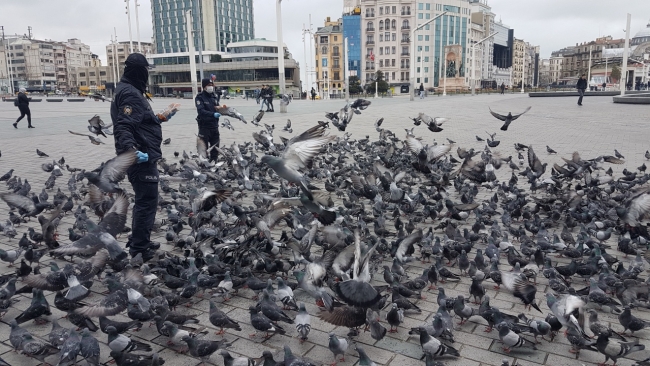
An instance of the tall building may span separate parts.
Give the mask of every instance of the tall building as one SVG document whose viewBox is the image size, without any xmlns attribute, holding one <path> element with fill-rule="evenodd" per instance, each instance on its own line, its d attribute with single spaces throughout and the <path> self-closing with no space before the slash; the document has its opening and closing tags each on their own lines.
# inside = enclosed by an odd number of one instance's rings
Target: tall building
<svg viewBox="0 0 650 366">
<path fill-rule="evenodd" d="M 494 87 L 496 83 L 493 73 L 494 44 L 494 36 L 485 40 L 480 44 L 477 43 L 494 32 L 494 20 L 495 14 L 491 11 L 491 7 L 487 4 L 487 0 L 470 0 L 471 10 L 471 31 L 470 36 L 471 42 L 471 46 L 469 50 L 469 64 L 471 68 L 469 71 L 475 86 Z"/>
<path fill-rule="evenodd" d="M 319 27 L 314 34 L 315 49 L 316 81 L 318 86 L 317 90 L 322 96 L 335 94 L 340 95 L 344 91 L 343 43 L 342 18 L 332 22 L 331 17 L 327 17 L 323 27 Z"/>
<path fill-rule="evenodd" d="M 364 70 L 361 76 L 361 84 L 364 85 L 372 81 L 377 70 L 382 70 L 385 79 L 391 87 L 407 85 L 410 75 L 410 30 L 415 20 L 415 1 L 385 0 L 364 0 L 361 4 L 361 40 L 363 44 L 361 51 L 361 64 Z M 399 88 L 394 91 L 399 93 Z"/>
<path fill-rule="evenodd" d="M 151 0 L 155 52 L 160 53 L 175 53 L 188 51 L 186 21 L 186 11 L 192 9 L 192 26 L 195 31 L 201 31 L 202 45 L 202 50 L 226 52 L 227 44 L 254 39 L 253 0 L 194 0 L 193 2 L 186 0 Z M 198 51 L 199 45 L 199 37 L 194 37 L 194 46 Z M 192 3 L 195 3 L 194 8 L 190 9 Z"/>
<path fill-rule="evenodd" d="M 350 72 L 350 76 L 355 76 L 361 79 L 362 73 L 362 63 L 361 59 L 362 51 L 361 18 L 361 9 L 357 2 L 355 7 L 346 8 L 342 17 L 343 39 L 348 38 L 348 69 Z"/>
<path fill-rule="evenodd" d="M 512 61 L 513 65 L 513 70 L 512 85 L 520 87 L 523 77 L 525 85 L 534 87 L 538 85 L 539 79 L 539 46 L 534 46 L 529 43 L 519 39 L 515 38 L 514 45 L 514 49 Z"/>
</svg>

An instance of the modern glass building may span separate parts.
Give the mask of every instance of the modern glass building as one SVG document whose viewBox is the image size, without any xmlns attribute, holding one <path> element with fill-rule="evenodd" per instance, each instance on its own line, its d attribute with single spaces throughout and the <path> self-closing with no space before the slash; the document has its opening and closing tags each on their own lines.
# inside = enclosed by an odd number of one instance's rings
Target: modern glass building
<svg viewBox="0 0 650 366">
<path fill-rule="evenodd" d="M 431 11 L 435 13 L 446 11 L 447 13 L 433 22 L 433 51 L 432 63 L 433 73 L 433 82 L 435 86 L 441 86 L 439 73 L 441 70 L 439 63 L 443 54 L 444 47 L 448 45 L 461 45 L 462 53 L 460 58 L 461 62 L 458 66 L 458 76 L 465 77 L 467 66 L 465 60 L 467 60 L 468 28 L 471 24 L 470 13 L 470 9 L 465 2 L 460 2 L 465 6 L 461 7 L 453 5 L 448 5 L 432 2 Z M 424 37 L 427 37 L 428 25 L 425 26 Z M 443 64 L 443 73 L 446 65 Z M 424 19 L 428 14 L 425 12 Z M 427 47 L 425 45 L 425 52 Z"/>
<path fill-rule="evenodd" d="M 347 15 L 343 15 L 343 39 L 348 38 L 348 68 L 351 72 L 350 76 L 358 76 L 361 80 L 361 75 L 362 71 L 361 66 L 361 51 L 362 47 L 361 30 L 361 17 L 360 13 L 355 14 L 354 12 Z"/>
<path fill-rule="evenodd" d="M 192 26 L 195 31 L 201 31 L 201 36 L 203 43 L 203 50 L 226 52 L 226 46 L 230 43 L 254 39 L 253 0 L 152 0 L 151 5 L 154 42 L 156 53 L 175 53 L 188 51 L 187 38 L 187 30 L 185 22 L 187 10 L 192 10 Z M 194 37 L 194 47 L 198 50 L 199 37 Z"/>
</svg>

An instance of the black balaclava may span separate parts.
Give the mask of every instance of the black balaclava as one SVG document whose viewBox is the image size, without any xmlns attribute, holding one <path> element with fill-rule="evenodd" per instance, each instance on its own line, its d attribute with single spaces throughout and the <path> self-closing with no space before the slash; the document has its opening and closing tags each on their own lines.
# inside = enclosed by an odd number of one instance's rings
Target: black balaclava
<svg viewBox="0 0 650 366">
<path fill-rule="evenodd" d="M 145 93 L 148 80 L 148 71 L 149 65 L 145 57 L 141 54 L 137 53 L 133 53 L 126 58 L 124 74 L 122 80 L 137 88 L 140 92 Z"/>
</svg>

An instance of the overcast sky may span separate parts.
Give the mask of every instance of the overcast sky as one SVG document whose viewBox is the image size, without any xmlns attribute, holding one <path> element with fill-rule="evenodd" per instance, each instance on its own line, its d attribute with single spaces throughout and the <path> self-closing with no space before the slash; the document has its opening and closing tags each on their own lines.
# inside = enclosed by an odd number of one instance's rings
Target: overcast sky
<svg viewBox="0 0 650 366">
<path fill-rule="evenodd" d="M 646 26 L 650 19 L 650 0 L 591 0 L 587 2 L 574 0 L 488 0 L 496 17 L 515 30 L 515 36 L 541 47 L 541 57 L 547 58 L 553 50 L 606 35 L 611 35 L 616 38 L 623 38 L 627 12 L 632 13 L 631 36 Z M 128 27 L 124 0 L 96 1 L 92 0 L 69 0 L 65 2 L 46 0 L 1 0 L 0 24 L 7 34 L 27 34 L 27 26 L 32 26 L 34 38 L 41 39 L 64 40 L 77 37 L 90 46 L 92 52 L 98 54 L 105 64 L 105 47 L 110 41 L 114 26 L 119 40 L 128 40 Z M 342 13 L 343 0 L 283 0 L 283 32 L 284 40 L 293 56 L 302 66 L 304 59 L 302 36 L 303 23 L 308 23 L 311 13 L 313 27 L 322 26 L 326 16 L 337 17 Z M 254 0 L 255 33 L 257 37 L 276 40 L 275 0 Z M 151 41 L 152 32 L 150 0 L 139 0 L 140 34 L 142 41 Z M 134 0 L 131 1 L 133 39 L 136 40 Z"/>
</svg>

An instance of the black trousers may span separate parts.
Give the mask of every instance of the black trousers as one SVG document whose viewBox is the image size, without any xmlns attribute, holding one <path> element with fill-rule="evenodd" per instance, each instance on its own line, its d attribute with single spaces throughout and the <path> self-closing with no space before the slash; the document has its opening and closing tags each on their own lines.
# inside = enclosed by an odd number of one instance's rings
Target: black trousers
<svg viewBox="0 0 650 366">
<path fill-rule="evenodd" d="M 132 222 L 132 233 L 127 244 L 130 253 L 133 257 L 138 253 L 143 253 L 148 249 L 151 242 L 150 237 L 154 223 L 158 204 L 158 170 L 155 162 L 144 162 L 146 163 L 136 164 L 130 167 L 127 172 L 129 181 L 133 188 L 135 195 L 135 204 L 133 209 Z"/>
<path fill-rule="evenodd" d="M 18 107 L 20 112 L 21 112 L 21 116 L 16 120 L 16 124 L 17 123 L 21 120 L 26 116 L 27 116 L 28 125 L 31 126 L 31 115 L 30 108 L 27 106 L 22 105 Z"/>
<path fill-rule="evenodd" d="M 266 98 L 267 104 L 267 110 L 274 111 L 273 102 L 273 98 Z"/>
<path fill-rule="evenodd" d="M 220 140 L 220 135 L 218 129 L 212 128 L 199 127 L 199 132 L 198 136 L 204 141 L 208 148 L 212 147 L 214 145 L 219 146 Z M 216 162 L 218 157 L 218 153 L 216 149 L 212 149 L 210 152 L 210 160 Z"/>
<path fill-rule="evenodd" d="M 578 104 L 581 105 L 582 103 L 583 98 L 585 91 L 585 89 L 578 89 L 579 95 Z"/>
</svg>

